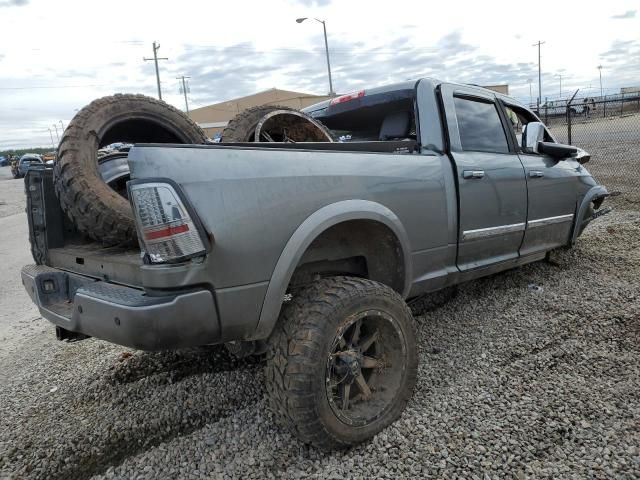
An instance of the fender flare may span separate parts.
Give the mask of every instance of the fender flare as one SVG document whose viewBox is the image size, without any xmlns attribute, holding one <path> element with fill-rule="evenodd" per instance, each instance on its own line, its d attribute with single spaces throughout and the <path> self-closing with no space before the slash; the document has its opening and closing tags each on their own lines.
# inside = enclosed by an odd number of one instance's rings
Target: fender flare
<svg viewBox="0 0 640 480">
<path fill-rule="evenodd" d="M 580 230 L 580 226 L 584 220 L 585 215 L 591 202 L 599 198 L 610 196 L 608 191 L 603 185 L 596 185 L 589 189 L 583 198 L 576 212 L 575 216 L 569 245 L 572 246 L 575 244 Z"/>
<path fill-rule="evenodd" d="M 364 200 L 346 200 L 324 206 L 309 216 L 296 230 L 290 238 L 280 255 L 270 279 L 257 326 L 251 338 L 255 340 L 268 338 L 277 321 L 285 293 L 295 269 L 303 255 L 312 242 L 323 232 L 334 225 L 351 220 L 371 220 L 380 222 L 389 228 L 396 236 L 403 251 L 405 274 L 402 296 L 406 298 L 410 291 L 412 275 L 411 250 L 408 236 L 400 220 L 390 209 L 376 202 Z"/>
</svg>

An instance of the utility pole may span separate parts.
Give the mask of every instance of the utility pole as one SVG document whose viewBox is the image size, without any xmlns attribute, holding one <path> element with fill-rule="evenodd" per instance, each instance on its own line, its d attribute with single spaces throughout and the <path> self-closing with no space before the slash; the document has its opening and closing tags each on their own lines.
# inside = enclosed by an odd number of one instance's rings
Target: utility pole
<svg viewBox="0 0 640 480">
<path fill-rule="evenodd" d="M 538 41 L 537 43 L 532 45 L 538 47 L 538 85 L 539 89 L 537 102 L 538 108 L 539 109 L 542 98 L 541 77 L 541 45 L 547 42 L 544 42 Z"/>
<path fill-rule="evenodd" d="M 178 77 L 175 78 L 182 81 L 181 93 L 185 94 L 184 95 L 185 104 L 187 116 L 189 116 L 189 111 L 188 100 L 187 96 L 188 90 L 186 79 L 187 79 L 191 78 L 187 76 L 182 75 L 184 76 Z"/>
<path fill-rule="evenodd" d="M 51 142 L 53 150 L 55 150 L 56 149 L 55 144 L 54 142 L 52 133 L 51 128 L 48 127 L 48 130 L 50 134 Z"/>
<path fill-rule="evenodd" d="M 53 124 L 54 130 L 55 128 L 56 135 L 57 141 L 58 139 L 58 145 L 60 141 L 60 139 L 57 128 L 57 124 Z"/>
<path fill-rule="evenodd" d="M 157 82 L 158 96 L 161 101 L 162 99 L 161 86 L 159 73 L 158 60 L 169 60 L 165 57 L 158 58 L 157 53 L 160 47 L 160 44 L 156 44 L 154 40 L 153 45 L 153 58 L 143 58 L 144 61 L 149 61 L 153 60 L 155 64 L 155 69 Z"/>
<path fill-rule="evenodd" d="M 605 98 L 603 96 L 602 75 L 602 65 L 600 65 L 597 67 L 599 71 L 600 85 L 600 94 L 601 99 Z"/>
</svg>

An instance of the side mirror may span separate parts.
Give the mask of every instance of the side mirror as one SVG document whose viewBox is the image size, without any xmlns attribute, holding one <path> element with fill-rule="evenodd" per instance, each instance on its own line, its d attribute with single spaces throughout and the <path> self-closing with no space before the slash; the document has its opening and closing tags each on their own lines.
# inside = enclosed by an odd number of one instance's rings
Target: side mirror
<svg viewBox="0 0 640 480">
<path fill-rule="evenodd" d="M 589 161 L 591 157 L 590 153 L 580 148 L 577 148 L 577 153 L 575 157 L 575 158 L 580 164 L 584 164 L 588 162 Z"/>
<path fill-rule="evenodd" d="M 544 138 L 544 125 L 540 122 L 529 122 L 523 127 L 522 142 L 522 150 L 527 153 L 540 153 L 538 147 L 539 142 L 542 142 Z"/>
<path fill-rule="evenodd" d="M 578 149 L 574 146 L 549 142 L 539 142 L 538 146 L 538 150 L 540 153 L 548 155 L 555 159 L 564 159 L 573 155 L 577 153 Z"/>
</svg>

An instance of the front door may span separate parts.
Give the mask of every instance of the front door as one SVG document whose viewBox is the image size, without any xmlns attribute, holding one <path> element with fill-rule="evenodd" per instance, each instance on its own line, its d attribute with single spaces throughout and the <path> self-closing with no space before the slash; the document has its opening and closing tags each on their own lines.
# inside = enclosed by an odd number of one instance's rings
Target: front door
<svg viewBox="0 0 640 480">
<path fill-rule="evenodd" d="M 461 270 L 468 270 L 518 257 L 525 230 L 527 210 L 527 193 L 524 169 L 510 136 L 506 132 L 506 119 L 499 107 L 493 94 L 480 89 L 445 84 L 441 88 L 446 113 L 451 153 L 455 164 L 459 188 L 459 213 L 457 266 Z"/>
<path fill-rule="evenodd" d="M 520 250 L 521 255 L 544 251 L 567 244 L 571 232 L 576 208 L 578 172 L 583 167 L 574 159 L 558 160 L 544 154 L 526 153 L 519 147 L 519 155 L 525 170 L 528 195 L 528 213 L 526 230 L 523 243 Z M 522 107 L 505 102 L 506 116 L 515 120 L 513 124 L 516 141 L 521 140 L 520 126 L 532 121 L 539 121 L 533 114 Z M 545 134 L 545 141 L 554 141 L 548 131 Z"/>
</svg>

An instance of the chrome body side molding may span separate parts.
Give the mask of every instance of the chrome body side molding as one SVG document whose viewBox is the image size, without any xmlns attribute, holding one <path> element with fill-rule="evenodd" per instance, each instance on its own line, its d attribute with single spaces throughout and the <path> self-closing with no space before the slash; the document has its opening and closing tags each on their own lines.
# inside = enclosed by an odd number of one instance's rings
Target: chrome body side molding
<svg viewBox="0 0 640 480">
<path fill-rule="evenodd" d="M 525 230 L 525 223 L 517 223 L 515 224 L 506 225 L 470 230 L 464 231 L 462 236 L 462 240 L 465 241 L 505 234 L 517 232 Z"/>
<path fill-rule="evenodd" d="M 543 218 L 527 221 L 527 228 L 533 228 L 572 221 L 574 217 L 574 214 L 568 214 L 564 215 Z"/>
</svg>

